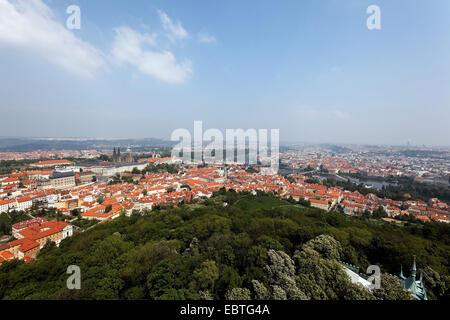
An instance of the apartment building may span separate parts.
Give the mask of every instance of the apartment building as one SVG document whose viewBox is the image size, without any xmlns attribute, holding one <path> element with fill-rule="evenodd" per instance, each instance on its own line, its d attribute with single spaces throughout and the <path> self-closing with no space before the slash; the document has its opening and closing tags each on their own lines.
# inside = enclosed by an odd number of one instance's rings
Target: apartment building
<svg viewBox="0 0 450 320">
<path fill-rule="evenodd" d="M 21 260 L 27 258 L 35 258 L 36 256 L 48 241 L 52 241 L 58 246 L 63 239 L 73 235 L 73 228 L 70 224 L 60 221 L 52 220 L 54 221 L 49 221 L 23 229 L 17 232 L 20 238 L 8 243 L 8 251 L 12 253 L 15 259 Z"/>
<path fill-rule="evenodd" d="M 70 161 L 62 159 L 63 160 L 57 160 L 39 161 L 40 162 L 30 164 L 31 167 L 40 168 L 52 167 L 66 165 L 73 165 L 74 163 Z"/>
<path fill-rule="evenodd" d="M 75 180 L 75 176 L 74 172 L 60 172 L 54 171 L 50 174 L 49 178 L 51 183 L 51 186 L 55 188 L 56 189 L 60 189 L 73 187 L 76 185 Z"/>
</svg>

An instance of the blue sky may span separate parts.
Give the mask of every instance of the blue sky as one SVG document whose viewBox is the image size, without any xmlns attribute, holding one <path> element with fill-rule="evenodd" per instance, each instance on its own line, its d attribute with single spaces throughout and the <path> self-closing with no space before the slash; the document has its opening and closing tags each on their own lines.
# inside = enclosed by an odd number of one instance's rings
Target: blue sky
<svg viewBox="0 0 450 320">
<path fill-rule="evenodd" d="M 204 128 L 279 128 L 282 141 L 385 144 L 450 145 L 450 2 L 446 0 L 395 0 L 215 1 L 130 1 L 108 0 L 32 1 L 0 0 L 0 136 L 117 137 L 152 137 L 169 138 L 172 131 L 182 127 L 192 130 L 194 120 L 202 120 Z M 68 30 L 65 25 L 67 6 L 77 4 L 81 10 L 81 30 Z M 374 3 L 381 8 L 381 30 L 368 30 L 366 8 Z"/>
</svg>

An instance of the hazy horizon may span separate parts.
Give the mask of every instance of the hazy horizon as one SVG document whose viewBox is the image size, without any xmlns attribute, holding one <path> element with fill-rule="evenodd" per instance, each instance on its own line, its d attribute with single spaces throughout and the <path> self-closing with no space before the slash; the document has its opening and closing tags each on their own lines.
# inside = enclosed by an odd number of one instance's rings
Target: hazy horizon
<svg viewBox="0 0 450 320">
<path fill-rule="evenodd" d="M 68 137 L 61 137 L 53 136 L 55 137 L 21 136 L 0 136 L 0 139 L 24 139 L 48 141 L 90 141 L 94 140 L 103 141 L 109 141 L 132 140 L 140 141 L 141 140 L 160 140 L 166 142 L 171 142 L 175 143 L 175 141 L 171 141 L 169 137 Z M 406 147 L 413 148 L 450 148 L 450 143 L 449 145 L 427 144 L 413 145 L 415 144 L 388 144 L 352 143 L 336 143 L 327 141 L 321 142 L 299 141 L 280 140 L 280 146 L 293 145 L 318 146 L 323 145 L 355 146 L 387 147 L 395 147 L 402 148 Z"/>
</svg>

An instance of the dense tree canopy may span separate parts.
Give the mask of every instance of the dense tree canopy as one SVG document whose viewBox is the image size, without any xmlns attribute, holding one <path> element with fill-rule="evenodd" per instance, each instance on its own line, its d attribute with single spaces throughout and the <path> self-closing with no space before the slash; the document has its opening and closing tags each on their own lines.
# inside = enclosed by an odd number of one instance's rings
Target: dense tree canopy
<svg viewBox="0 0 450 320">
<path fill-rule="evenodd" d="M 379 265 L 383 273 L 397 275 L 401 265 L 409 267 L 415 254 L 418 267 L 423 269 L 423 275 L 430 299 L 449 298 L 449 226 L 436 223 L 395 225 L 379 220 L 350 217 L 338 212 L 328 212 L 288 202 L 260 192 L 256 195 L 220 190 L 211 199 L 197 201 L 174 208 L 155 210 L 145 215 L 122 216 L 111 222 L 99 224 L 84 232 L 79 232 L 61 242 L 60 248 L 49 246 L 34 260 L 27 264 L 15 261 L 3 263 L 0 267 L 0 297 L 4 299 L 243 299 L 406 299 L 410 296 L 401 290 L 395 277 L 384 275 L 381 283 L 386 283 L 384 291 L 372 292 L 350 282 L 340 263 L 342 261 L 358 266 L 362 270 L 373 264 Z M 68 290 L 66 286 L 68 265 L 79 265 L 81 272 L 81 290 Z"/>
</svg>

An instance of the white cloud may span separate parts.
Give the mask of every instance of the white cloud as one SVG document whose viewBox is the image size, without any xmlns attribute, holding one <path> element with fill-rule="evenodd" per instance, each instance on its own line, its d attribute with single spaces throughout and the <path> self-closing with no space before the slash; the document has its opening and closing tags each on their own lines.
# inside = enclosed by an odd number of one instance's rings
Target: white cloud
<svg viewBox="0 0 450 320">
<path fill-rule="evenodd" d="M 40 0 L 19 0 L 15 1 L 7 0 L 0 0 L 0 47 L 23 49 L 43 57 L 52 63 L 56 64 L 63 68 L 67 71 L 76 75 L 86 77 L 92 77 L 96 71 L 104 66 L 104 57 L 101 51 L 92 46 L 88 43 L 83 41 L 76 36 L 54 17 L 52 10 Z"/>
<path fill-rule="evenodd" d="M 154 77 L 161 80 L 172 83 L 180 83 L 184 82 L 188 79 L 192 72 L 191 62 L 187 59 L 181 63 L 177 62 L 173 53 L 167 50 L 161 50 L 157 47 L 155 39 L 157 35 L 142 34 L 128 27 L 115 28 L 116 34 L 112 50 L 112 57 L 119 63 L 127 63 L 136 67 L 140 72 Z"/>
<path fill-rule="evenodd" d="M 209 33 L 203 32 L 199 32 L 198 35 L 198 40 L 203 43 L 214 43 L 216 42 L 216 38 L 214 36 L 207 34 Z"/>
<path fill-rule="evenodd" d="M 158 13 L 161 20 L 162 25 L 164 29 L 167 33 L 168 38 L 173 42 L 177 39 L 183 39 L 188 37 L 188 33 L 182 26 L 180 21 L 175 22 L 175 23 L 171 20 L 167 14 L 160 10 L 158 10 Z"/>
<path fill-rule="evenodd" d="M 80 76 L 89 78 L 94 76 L 99 70 L 107 67 L 107 55 L 89 43 L 82 40 L 71 31 L 67 29 L 64 22 L 58 21 L 53 12 L 42 0 L 0 0 L 0 50 L 9 49 L 22 50 L 41 57 L 71 73 Z M 161 49 L 157 43 L 158 33 L 140 33 L 128 27 L 115 28 L 116 32 L 111 53 L 114 62 L 120 63 L 126 63 L 136 68 L 142 73 L 170 83 L 181 83 L 186 81 L 193 72 L 190 60 L 178 61 L 170 49 Z M 188 34 L 179 21 L 174 22 L 163 12 L 158 10 L 162 25 L 171 42 L 188 37 Z"/>
</svg>

